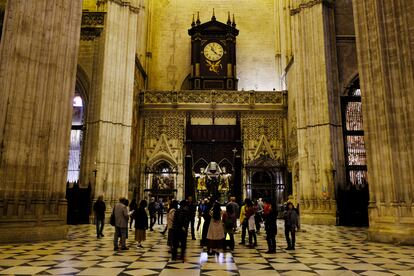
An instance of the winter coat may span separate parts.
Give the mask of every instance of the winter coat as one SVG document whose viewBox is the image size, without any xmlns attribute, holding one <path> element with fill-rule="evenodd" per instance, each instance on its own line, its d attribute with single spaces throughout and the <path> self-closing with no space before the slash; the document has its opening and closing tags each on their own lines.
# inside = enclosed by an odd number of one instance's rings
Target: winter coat
<svg viewBox="0 0 414 276">
<path fill-rule="evenodd" d="M 145 208 L 139 208 L 134 212 L 135 224 L 135 228 L 137 229 L 144 230 L 148 229 L 148 216 L 146 211 Z"/>
</svg>

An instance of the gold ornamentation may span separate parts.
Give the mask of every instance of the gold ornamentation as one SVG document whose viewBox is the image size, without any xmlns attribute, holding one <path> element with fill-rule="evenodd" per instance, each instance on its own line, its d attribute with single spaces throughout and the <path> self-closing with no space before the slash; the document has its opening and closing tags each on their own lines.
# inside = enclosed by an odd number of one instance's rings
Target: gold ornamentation
<svg viewBox="0 0 414 276">
<path fill-rule="evenodd" d="M 180 91 L 145 91 L 141 92 L 140 103 L 141 107 L 147 104 L 169 104 L 173 105 L 178 104 L 194 104 L 198 103 L 207 104 L 228 104 L 252 106 L 257 105 L 269 106 L 270 105 L 276 105 L 282 108 L 286 103 L 287 95 L 280 92 L 257 91 L 253 92 L 249 91 L 238 91 L 216 90 L 209 91 L 207 90 L 184 90 Z"/>
<path fill-rule="evenodd" d="M 217 74 L 219 74 L 219 72 L 222 68 L 221 60 L 215 61 L 217 62 L 211 61 L 210 61 L 206 59 L 206 62 L 209 69 L 209 71 L 213 72 Z"/>
</svg>

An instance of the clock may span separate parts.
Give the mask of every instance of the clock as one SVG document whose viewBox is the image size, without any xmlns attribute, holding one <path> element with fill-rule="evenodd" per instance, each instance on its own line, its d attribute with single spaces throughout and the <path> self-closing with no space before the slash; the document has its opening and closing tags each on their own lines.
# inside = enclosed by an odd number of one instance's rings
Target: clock
<svg viewBox="0 0 414 276">
<path fill-rule="evenodd" d="M 209 42 L 204 48 L 204 55 L 208 60 L 213 61 L 217 61 L 221 59 L 223 57 L 224 51 L 223 47 L 218 43 L 216 42 Z"/>
<path fill-rule="evenodd" d="M 238 80 L 236 76 L 236 37 L 239 32 L 235 27 L 235 21 L 230 19 L 230 14 L 228 17 L 227 24 L 217 21 L 213 13 L 211 20 L 202 24 L 199 19 L 199 15 L 197 15 L 197 21 L 191 23 L 192 28 L 187 31 L 191 38 L 191 73 L 189 77 L 190 89 L 197 90 L 237 90 L 237 84 Z"/>
</svg>

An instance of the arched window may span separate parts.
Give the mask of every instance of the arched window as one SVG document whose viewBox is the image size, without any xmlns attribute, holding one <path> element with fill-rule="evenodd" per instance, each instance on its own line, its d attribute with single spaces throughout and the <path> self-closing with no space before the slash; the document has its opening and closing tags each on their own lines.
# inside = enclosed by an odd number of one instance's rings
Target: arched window
<svg viewBox="0 0 414 276">
<path fill-rule="evenodd" d="M 81 147 L 83 130 L 84 108 L 84 102 L 79 93 L 76 92 L 73 101 L 73 108 L 72 123 L 70 139 L 69 159 L 68 164 L 68 172 L 67 181 L 71 183 L 78 182 L 79 180 L 80 169 L 81 161 Z"/>
<path fill-rule="evenodd" d="M 357 189 L 357 190 L 366 188 L 367 184 L 367 178 L 366 173 L 367 169 L 365 144 L 362 112 L 361 93 L 359 79 L 356 79 L 349 88 L 348 95 L 342 98 L 342 108 L 343 128 L 345 152 L 346 171 L 347 177 L 347 183 Z"/>
</svg>

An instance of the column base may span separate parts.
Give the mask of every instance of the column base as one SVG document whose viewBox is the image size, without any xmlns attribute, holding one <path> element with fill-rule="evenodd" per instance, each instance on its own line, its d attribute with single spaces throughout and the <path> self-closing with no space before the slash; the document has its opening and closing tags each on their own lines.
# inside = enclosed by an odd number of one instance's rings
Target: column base
<svg viewBox="0 0 414 276">
<path fill-rule="evenodd" d="M 300 215 L 300 223 L 302 224 L 331 225 L 336 225 L 337 218 L 335 213 L 324 212 L 320 212 L 314 211 L 316 212 L 301 212 Z"/>
<path fill-rule="evenodd" d="M 378 225 L 376 226 L 370 226 L 368 230 L 368 240 L 373 241 L 379 242 L 390 243 L 410 245 L 414 245 L 414 225 Z"/>
<path fill-rule="evenodd" d="M 28 226 L 22 223 L 21 228 L 17 225 L 13 225 L 13 227 L 0 227 L 0 243 L 4 244 L 7 243 L 33 242 L 34 241 L 46 241 L 63 239 L 67 238 L 68 229 L 68 225 L 60 225 L 40 226 L 26 227 Z"/>
</svg>

